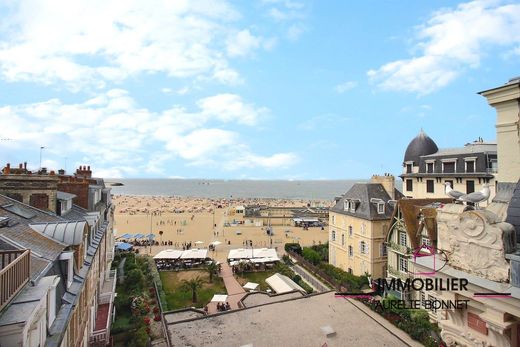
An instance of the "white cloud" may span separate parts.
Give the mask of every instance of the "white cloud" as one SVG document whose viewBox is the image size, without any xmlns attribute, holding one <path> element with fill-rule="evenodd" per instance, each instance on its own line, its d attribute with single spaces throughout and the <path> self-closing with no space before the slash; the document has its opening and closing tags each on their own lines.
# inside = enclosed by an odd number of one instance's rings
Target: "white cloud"
<svg viewBox="0 0 520 347">
<path fill-rule="evenodd" d="M 353 89 L 357 86 L 358 83 L 355 81 L 346 81 L 346 82 L 339 84 L 335 87 L 335 91 L 340 94 L 342 94 Z"/>
<path fill-rule="evenodd" d="M 229 56 L 245 56 L 249 54 L 260 47 L 262 39 L 251 34 L 251 32 L 247 29 L 238 32 L 227 40 L 227 52 Z"/>
<path fill-rule="evenodd" d="M 334 114 L 323 114 L 308 119 L 299 124 L 299 128 L 303 130 L 310 131 L 315 130 L 319 128 L 335 128 L 342 125 L 347 122 L 352 120 L 352 118 L 338 115 Z"/>
<path fill-rule="evenodd" d="M 367 74 L 371 81 L 377 84 L 382 89 L 427 94 L 437 90 L 447 85 L 454 80 L 468 68 L 478 68 L 489 46 L 495 45 L 511 48 L 520 44 L 520 4 L 504 4 L 499 1 L 478 0 L 458 5 L 455 9 L 445 9 L 435 12 L 426 23 L 418 28 L 417 35 L 418 41 L 414 48 L 421 53 L 411 58 L 393 61 L 385 64 L 377 69 L 370 70 Z"/>
<path fill-rule="evenodd" d="M 239 31 L 233 26 L 240 15 L 226 0 L 212 1 L 173 1 L 167 2 L 156 0 L 137 2 L 118 1 L 112 2 L 99 0 L 59 2 L 42 0 L 38 1 L 27 0 L 8 4 L 9 11 L 5 10 L 0 28 L 0 73 L 7 81 L 35 81 L 46 84 L 63 82 L 73 90 L 77 90 L 87 85 L 102 89 L 107 81 L 121 81 L 129 76 L 145 72 L 152 73 L 161 72 L 174 77 L 203 77 L 216 79 L 220 82 L 234 84 L 241 80 L 238 72 L 231 68 L 223 53 L 229 33 Z"/>
<path fill-rule="evenodd" d="M 243 101 L 240 96 L 233 94 L 220 94 L 200 99 L 197 103 L 197 109 L 191 112 L 180 106 L 175 106 L 160 112 L 154 112 L 139 106 L 126 90 L 113 89 L 81 103 L 66 104 L 56 98 L 43 102 L 21 105 L 0 107 L 0 117 L 4 131 L 14 140 L 9 146 L 13 151 L 44 146 L 45 164 L 54 165 L 65 157 L 81 159 L 96 169 L 96 174 L 108 177 L 127 177 L 143 173 L 167 176 L 168 161 L 178 158 L 182 163 L 196 165 L 207 163 L 220 170 L 233 170 L 237 168 L 284 168 L 294 163 L 296 156 L 291 153 L 276 153 L 264 156 L 255 154 L 236 129 L 236 125 L 253 126 L 269 111 Z"/>
</svg>

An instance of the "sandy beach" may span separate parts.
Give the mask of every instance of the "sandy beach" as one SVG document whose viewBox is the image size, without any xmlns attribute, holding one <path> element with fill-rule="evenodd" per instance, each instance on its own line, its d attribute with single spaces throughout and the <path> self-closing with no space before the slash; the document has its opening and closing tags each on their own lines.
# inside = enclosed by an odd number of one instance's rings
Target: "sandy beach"
<svg viewBox="0 0 520 347">
<path fill-rule="evenodd" d="M 312 227 L 305 230 L 301 227 L 287 226 L 272 226 L 273 236 L 267 235 L 265 226 L 240 225 L 234 226 L 226 224 L 234 222 L 239 223 L 244 220 L 243 216 L 233 213 L 236 206 L 255 205 L 261 205 L 283 207 L 303 207 L 310 206 L 330 207 L 331 201 L 320 201 L 273 199 L 236 199 L 229 201 L 225 199 L 192 198 L 187 197 L 144 196 L 113 195 L 113 201 L 116 207 L 115 216 L 115 226 L 116 238 L 126 233 L 154 234 L 159 244 L 170 240 L 174 245 L 162 245 L 150 247 L 143 251 L 153 255 L 164 249 L 172 248 L 177 249 L 182 248 L 183 243 L 191 242 L 193 247 L 207 248 L 209 243 L 217 240 L 222 242 L 212 256 L 219 260 L 224 260 L 229 249 L 243 247 L 246 240 L 251 240 L 254 247 L 276 247 L 279 252 L 283 252 L 283 245 L 288 242 L 298 242 L 304 246 L 327 242 L 328 236 L 328 228 Z M 198 241 L 203 241 L 197 246 L 193 245 Z M 160 231 L 164 232 L 161 237 Z"/>
</svg>

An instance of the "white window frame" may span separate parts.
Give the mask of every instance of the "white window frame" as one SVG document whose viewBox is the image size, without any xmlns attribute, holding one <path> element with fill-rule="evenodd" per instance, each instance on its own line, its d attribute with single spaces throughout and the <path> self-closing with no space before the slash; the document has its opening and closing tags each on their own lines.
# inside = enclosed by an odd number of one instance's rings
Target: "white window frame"
<svg viewBox="0 0 520 347">
<path fill-rule="evenodd" d="M 384 214 L 385 212 L 385 204 L 383 201 L 382 203 L 378 203 L 377 206 L 377 210 L 378 214 Z"/>
<path fill-rule="evenodd" d="M 361 254 L 365 254 L 368 255 L 369 253 L 369 249 L 368 244 L 364 241 L 360 241 L 360 252 Z"/>
<path fill-rule="evenodd" d="M 348 251 L 349 257 L 352 257 L 354 255 L 353 248 L 350 244 L 348 247 Z"/>
<path fill-rule="evenodd" d="M 457 173 L 457 159 L 449 158 L 451 159 L 442 159 L 442 173 L 446 172 L 445 171 L 444 166 L 445 163 L 454 163 L 454 173 Z"/>
<path fill-rule="evenodd" d="M 428 236 L 421 235 L 421 245 L 431 246 L 431 241 Z"/>
<path fill-rule="evenodd" d="M 345 199 L 344 202 L 344 210 L 347 211 L 350 209 L 350 201 Z"/>
<path fill-rule="evenodd" d="M 398 255 L 398 267 L 399 271 L 404 273 L 408 273 L 408 258 L 399 254 Z"/>
<path fill-rule="evenodd" d="M 335 242 L 334 241 L 336 240 L 336 234 L 335 230 L 332 230 L 331 233 L 331 241 Z"/>
<path fill-rule="evenodd" d="M 406 232 L 402 231 L 399 231 L 398 235 L 399 241 L 398 239 L 399 245 L 403 246 L 407 246 L 407 236 Z M 403 242 L 404 239 L 404 244 Z"/>
</svg>

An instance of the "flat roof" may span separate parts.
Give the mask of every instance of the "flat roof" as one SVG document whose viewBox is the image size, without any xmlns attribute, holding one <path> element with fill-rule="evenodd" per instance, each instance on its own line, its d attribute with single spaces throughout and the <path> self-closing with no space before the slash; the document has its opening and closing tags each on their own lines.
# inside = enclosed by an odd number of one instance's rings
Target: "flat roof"
<svg viewBox="0 0 520 347">
<path fill-rule="evenodd" d="M 230 311 L 189 321 L 168 324 L 167 328 L 174 345 L 191 346 L 242 346 L 250 344 L 255 347 L 290 346 L 322 346 L 326 343 L 328 347 L 341 346 L 402 346 L 406 344 L 347 300 L 343 298 L 335 298 L 334 293 L 330 292 L 322 294 L 239 310 Z M 337 333 L 333 336 L 327 337 L 320 328 L 329 326 Z"/>
</svg>

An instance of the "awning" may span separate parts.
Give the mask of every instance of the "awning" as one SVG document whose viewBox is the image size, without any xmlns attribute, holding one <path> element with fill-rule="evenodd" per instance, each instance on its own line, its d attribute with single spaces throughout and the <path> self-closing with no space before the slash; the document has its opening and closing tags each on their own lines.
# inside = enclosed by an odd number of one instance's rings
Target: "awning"
<svg viewBox="0 0 520 347">
<path fill-rule="evenodd" d="M 268 277 L 265 281 L 277 294 L 289 292 L 294 290 L 298 290 L 304 292 L 306 291 L 289 278 L 286 276 L 277 273 L 270 277 Z"/>
<path fill-rule="evenodd" d="M 125 239 L 129 239 L 134 237 L 134 235 L 132 234 L 126 233 L 122 235 L 117 237 L 118 239 L 120 238 Z"/>
<path fill-rule="evenodd" d="M 216 246 L 222 244 L 222 242 L 218 241 L 214 241 L 209 244 Z"/>
<path fill-rule="evenodd" d="M 215 294 L 212 299 L 211 302 L 226 302 L 227 300 L 228 295 L 227 297 L 227 295 Z"/>
<path fill-rule="evenodd" d="M 255 290 L 259 285 L 258 283 L 249 282 L 247 283 L 242 287 L 245 289 L 251 290 Z"/>
<path fill-rule="evenodd" d="M 204 241 L 195 241 L 194 244 L 204 244 Z"/>
<path fill-rule="evenodd" d="M 157 236 L 151 233 L 147 235 L 146 236 L 147 239 L 152 240 Z"/>
<path fill-rule="evenodd" d="M 208 249 L 191 249 L 189 250 L 183 251 L 181 256 L 179 257 L 182 259 L 203 259 L 207 258 Z"/>
<path fill-rule="evenodd" d="M 145 237 L 145 235 L 143 234 L 137 233 L 139 234 L 135 234 L 133 237 L 136 239 L 141 239 Z"/>
<path fill-rule="evenodd" d="M 160 252 L 152 258 L 157 259 L 177 259 L 182 255 L 183 251 L 179 250 L 168 249 Z"/>
</svg>

